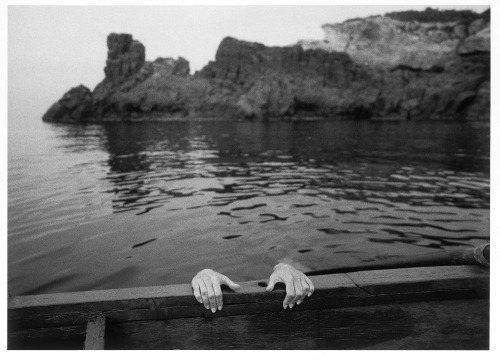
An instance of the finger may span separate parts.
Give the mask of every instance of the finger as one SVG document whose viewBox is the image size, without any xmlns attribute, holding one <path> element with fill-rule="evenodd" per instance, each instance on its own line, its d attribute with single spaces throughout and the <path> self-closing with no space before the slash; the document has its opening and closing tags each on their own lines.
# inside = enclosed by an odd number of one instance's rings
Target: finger
<svg viewBox="0 0 500 359">
<path fill-rule="evenodd" d="M 221 310 L 223 305 L 222 293 L 219 279 L 218 278 L 214 278 L 212 282 L 215 296 L 216 304 L 218 309 Z"/>
<path fill-rule="evenodd" d="M 309 286 L 309 292 L 308 297 L 310 297 L 313 293 L 315 289 L 313 282 L 306 276 L 305 279 Z"/>
<path fill-rule="evenodd" d="M 309 292 L 309 286 L 307 282 L 304 277 L 301 277 L 300 281 L 301 283 L 303 292 L 301 297 L 297 300 L 297 305 L 301 304 Z"/>
<path fill-rule="evenodd" d="M 292 302 L 295 296 L 295 290 L 294 285 L 291 279 L 287 279 L 285 283 L 286 287 L 286 295 L 283 304 L 284 309 L 286 309 L 288 305 Z"/>
<path fill-rule="evenodd" d="M 195 298 L 200 303 L 204 302 L 202 300 L 202 296 L 201 296 L 199 283 L 197 281 L 193 280 L 192 282 L 192 286 Z"/>
<path fill-rule="evenodd" d="M 205 282 L 201 279 L 199 279 L 198 282 L 202 298 L 203 304 L 206 309 L 209 309 L 209 305 L 208 294 L 207 288 Z"/>
<path fill-rule="evenodd" d="M 240 285 L 239 285 L 235 283 L 226 276 L 225 275 L 221 275 L 221 283 L 222 283 L 226 285 L 230 288 L 234 290 L 240 288 Z"/>
<path fill-rule="evenodd" d="M 274 289 L 276 282 L 275 276 L 273 275 L 271 275 L 268 285 L 266 288 L 266 291 L 272 291 Z"/>
<path fill-rule="evenodd" d="M 293 281 L 293 283 L 295 291 L 295 295 L 290 304 L 290 307 L 291 309 L 302 296 L 303 294 L 302 284 L 301 286 L 300 278 L 294 278 Z"/>
<path fill-rule="evenodd" d="M 209 307 L 210 309 L 214 314 L 217 308 L 217 304 L 215 299 L 215 295 L 213 287 L 212 282 L 211 280 L 207 278 L 203 278 L 203 280 L 207 288 Z"/>
</svg>

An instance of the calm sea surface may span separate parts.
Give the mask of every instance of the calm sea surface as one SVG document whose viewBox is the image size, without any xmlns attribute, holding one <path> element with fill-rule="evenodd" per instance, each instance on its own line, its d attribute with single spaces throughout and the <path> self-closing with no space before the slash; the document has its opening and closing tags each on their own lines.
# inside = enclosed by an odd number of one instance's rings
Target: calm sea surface
<svg viewBox="0 0 500 359">
<path fill-rule="evenodd" d="M 490 210 L 489 149 L 490 127 L 484 122 L 386 122 L 354 121 L 278 123 L 228 122 L 186 122 L 90 125 L 56 125 L 38 122 L 22 130 L 9 130 L 8 201 L 8 286 L 11 295 L 186 283 L 200 270 L 208 267 L 222 272 L 236 281 L 267 278 L 278 260 L 288 258 L 315 269 L 340 267 L 400 256 L 411 256 L 445 249 L 476 246 L 489 241 Z"/>
</svg>

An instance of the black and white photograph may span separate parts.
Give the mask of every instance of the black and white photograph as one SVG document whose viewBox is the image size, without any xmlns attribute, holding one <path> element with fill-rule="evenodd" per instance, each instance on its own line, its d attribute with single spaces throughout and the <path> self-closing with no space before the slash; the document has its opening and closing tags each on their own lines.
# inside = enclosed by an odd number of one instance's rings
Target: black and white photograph
<svg viewBox="0 0 500 359">
<path fill-rule="evenodd" d="M 293 4 L 255 4 L 145 3 L 128 4 L 14 3 L 5 6 L 6 51 L 5 207 L 6 348 L 10 353 L 21 350 L 202 350 L 207 352 L 235 350 L 338 351 L 450 350 L 486 353 L 494 347 L 490 301 L 490 176 L 492 139 L 491 56 L 491 6 L 474 4 L 360 5 L 330 2 Z"/>
</svg>

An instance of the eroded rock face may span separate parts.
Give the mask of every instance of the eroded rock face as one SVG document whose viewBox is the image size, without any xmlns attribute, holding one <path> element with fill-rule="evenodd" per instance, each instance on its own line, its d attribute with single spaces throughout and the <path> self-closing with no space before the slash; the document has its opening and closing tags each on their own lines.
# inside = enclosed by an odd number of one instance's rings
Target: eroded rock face
<svg viewBox="0 0 500 359">
<path fill-rule="evenodd" d="M 462 55 L 479 52 L 490 52 L 490 42 L 491 44 L 490 35 L 490 27 L 488 26 L 475 33 L 472 35 L 467 37 L 460 45 L 458 49 L 458 53 Z"/>
<path fill-rule="evenodd" d="M 324 41 L 303 41 L 299 43 L 306 49 L 313 49 L 318 48 L 333 52 L 342 52 L 347 54 L 357 63 L 372 67 L 385 68 L 393 68 L 397 66 L 405 66 L 417 69 L 427 70 L 437 66 L 441 66 L 457 53 L 464 53 L 476 51 L 490 51 L 490 22 L 481 17 L 467 25 L 460 21 L 433 22 L 402 21 L 386 16 L 376 16 L 371 18 L 350 20 L 340 24 L 324 24 L 325 37 Z"/>
<path fill-rule="evenodd" d="M 106 63 L 104 80 L 91 92 L 83 86 L 72 89 L 47 111 L 42 120 L 57 122 L 127 120 L 160 120 L 168 118 L 218 117 L 266 119 L 270 118 L 337 117 L 419 119 L 460 118 L 489 119 L 490 74 L 489 21 L 486 17 L 472 19 L 468 22 L 423 23 L 380 16 L 348 21 L 342 24 L 325 26 L 326 40 L 322 42 L 302 42 L 294 46 L 282 47 L 268 47 L 261 44 L 226 38 L 220 43 L 215 60 L 191 76 L 188 61 L 183 58 L 159 58 L 152 62 L 146 61 L 144 46 L 127 34 L 111 34 L 108 38 L 108 58 Z"/>
<path fill-rule="evenodd" d="M 57 102 L 50 107 L 43 117 L 43 121 L 56 122 L 79 122 L 88 120 L 93 116 L 92 107 L 92 92 L 86 87 L 82 85 L 71 89 Z"/>
<path fill-rule="evenodd" d="M 108 36 L 107 40 L 108 54 L 104 71 L 106 76 L 106 79 L 114 84 L 119 84 L 138 72 L 141 69 L 145 62 L 145 47 L 139 42 L 133 39 L 131 35 L 127 34 L 115 34 L 113 33 Z"/>
<path fill-rule="evenodd" d="M 304 50 L 300 46 L 280 47 L 267 47 L 261 44 L 242 41 L 227 37 L 221 43 L 216 54 L 216 61 L 210 63 L 201 70 L 200 74 L 205 77 L 241 82 L 248 82 L 258 74 L 276 74 L 276 73 L 293 75 L 300 79 L 301 76 L 307 75 L 315 77 L 322 77 L 324 82 L 336 87 L 346 87 L 354 79 L 358 72 L 363 72 L 351 60 L 347 55 L 340 53 L 328 53 L 324 51 L 310 50 Z"/>
<path fill-rule="evenodd" d="M 261 44 L 240 41 L 232 38 L 224 38 L 216 54 L 216 61 L 210 63 L 199 72 L 196 76 L 208 79 L 220 86 L 223 94 L 225 89 L 232 89 L 226 105 L 232 106 L 236 103 L 236 115 L 241 117 L 256 118 L 310 115 L 315 116 L 326 116 L 343 111 L 347 113 L 350 102 L 355 100 L 350 88 L 355 82 L 368 77 L 367 71 L 353 63 L 347 55 L 339 53 L 330 53 L 320 50 L 304 50 L 300 46 L 282 47 L 267 47 Z"/>
<path fill-rule="evenodd" d="M 163 66 L 165 71 L 170 72 L 171 74 L 180 76 L 184 77 L 189 75 L 190 71 L 190 67 L 188 61 L 182 57 L 180 57 L 176 60 L 172 58 L 157 58 L 153 63 Z"/>
</svg>

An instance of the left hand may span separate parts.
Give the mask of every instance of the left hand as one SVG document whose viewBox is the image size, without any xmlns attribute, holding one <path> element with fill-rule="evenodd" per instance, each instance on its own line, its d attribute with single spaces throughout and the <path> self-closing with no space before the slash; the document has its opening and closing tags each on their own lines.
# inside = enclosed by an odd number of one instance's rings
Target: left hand
<svg viewBox="0 0 500 359">
<path fill-rule="evenodd" d="M 288 306 L 292 308 L 296 302 L 297 306 L 303 301 L 306 296 L 310 297 L 314 291 L 314 286 L 311 280 L 303 273 L 290 265 L 283 263 L 279 263 L 274 267 L 274 271 L 271 275 L 269 281 L 266 291 L 272 291 L 276 283 L 281 282 L 286 285 L 286 296 L 283 302 L 283 307 L 285 310 Z"/>
</svg>

